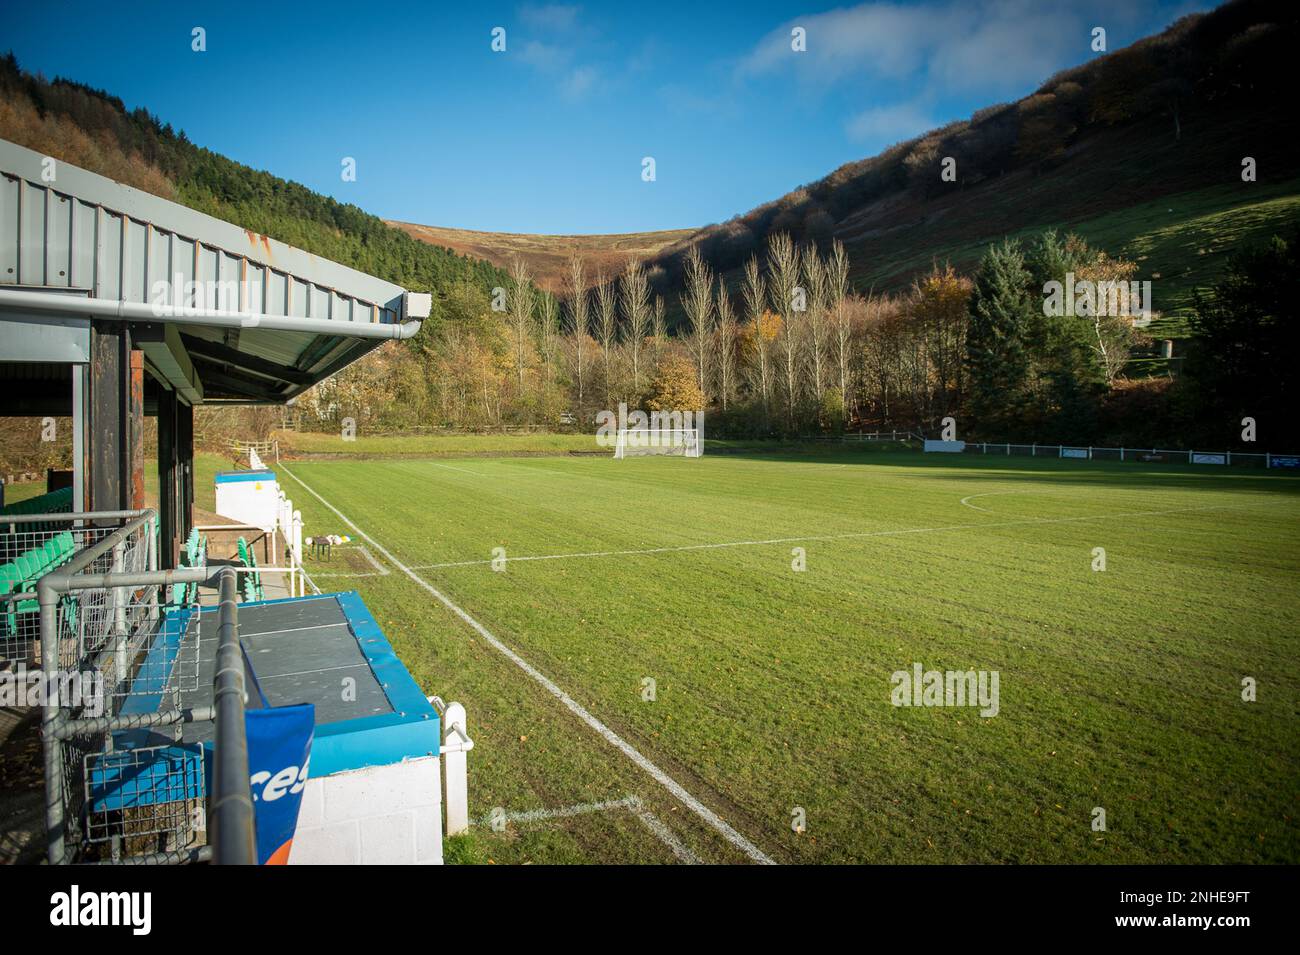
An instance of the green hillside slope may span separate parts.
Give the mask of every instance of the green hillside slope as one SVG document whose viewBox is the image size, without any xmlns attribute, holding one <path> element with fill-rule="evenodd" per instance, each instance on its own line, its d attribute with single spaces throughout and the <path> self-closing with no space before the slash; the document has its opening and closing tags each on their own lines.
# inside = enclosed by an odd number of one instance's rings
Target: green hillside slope
<svg viewBox="0 0 1300 955">
<path fill-rule="evenodd" d="M 51 81 L 23 72 L 12 54 L 0 59 L 0 136 L 59 159 L 189 206 L 222 219 L 415 290 L 442 290 L 465 280 L 484 288 L 505 284 L 505 273 L 490 263 L 417 240 L 356 207 L 316 193 L 302 185 L 244 165 L 195 144 L 144 109 L 128 112 L 120 98 L 59 77 Z M 434 296 L 435 319 L 440 299 Z"/>
</svg>

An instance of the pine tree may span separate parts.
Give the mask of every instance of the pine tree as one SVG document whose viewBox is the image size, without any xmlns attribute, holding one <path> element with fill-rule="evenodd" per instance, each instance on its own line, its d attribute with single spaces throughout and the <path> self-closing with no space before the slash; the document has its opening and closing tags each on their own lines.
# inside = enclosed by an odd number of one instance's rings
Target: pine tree
<svg viewBox="0 0 1300 955">
<path fill-rule="evenodd" d="M 1027 403 L 1030 366 L 1026 337 L 1031 323 L 1034 305 L 1030 290 L 1030 277 L 1019 242 L 1008 240 L 1001 245 L 990 247 L 981 261 L 970 302 L 970 322 L 967 334 L 966 357 L 972 427 L 987 435 L 1003 436 L 1002 429 L 1019 418 Z"/>
</svg>

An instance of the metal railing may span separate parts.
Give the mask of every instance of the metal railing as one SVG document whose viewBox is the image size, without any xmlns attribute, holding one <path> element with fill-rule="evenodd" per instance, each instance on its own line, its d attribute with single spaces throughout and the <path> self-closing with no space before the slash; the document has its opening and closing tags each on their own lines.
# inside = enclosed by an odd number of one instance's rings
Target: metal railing
<svg viewBox="0 0 1300 955">
<path fill-rule="evenodd" d="M 841 440 L 846 443 L 855 442 L 888 441 L 908 441 L 923 442 L 923 438 L 911 431 L 901 431 L 896 430 L 888 432 L 849 432 L 841 435 Z"/>
<path fill-rule="evenodd" d="M 67 565 L 74 555 L 86 550 L 118 528 L 123 521 L 143 515 L 144 511 L 100 511 L 96 512 L 7 515 L 0 519 L 0 567 L 6 570 L 0 583 L 0 661 L 25 667 L 38 667 L 39 609 L 35 598 L 34 585 L 36 577 Z M 147 552 L 122 545 L 108 560 L 124 570 L 143 559 L 147 567 L 150 558 Z M 53 552 L 45 550 L 52 545 Z"/>
<path fill-rule="evenodd" d="M 1164 449 L 1156 447 L 1110 447 L 1075 445 L 1027 444 L 1004 442 L 967 442 L 964 451 L 970 453 L 1028 457 L 1046 457 L 1085 460 L 1104 460 L 1149 463 L 1178 463 L 1242 467 L 1272 468 L 1276 465 L 1274 459 L 1297 457 L 1266 452 L 1253 452 Z"/>
<path fill-rule="evenodd" d="M 228 566 L 219 572 L 218 645 L 212 702 L 215 708 L 214 781 L 210 798 L 214 860 L 219 864 L 254 864 L 256 860 L 254 829 L 254 812 L 250 789 L 249 759 L 245 726 L 245 705 L 247 698 L 244 663 L 238 636 L 237 591 L 236 574 Z"/>
<path fill-rule="evenodd" d="M 230 777 L 222 762 L 225 749 L 238 754 L 244 740 L 242 662 L 237 681 L 221 666 L 215 678 L 222 705 L 195 706 L 202 621 L 197 603 L 179 604 L 180 584 L 220 582 L 223 599 L 216 615 L 219 655 L 239 657 L 237 618 L 233 598 L 235 575 L 233 568 L 158 570 L 154 511 L 137 512 L 37 582 L 41 672 L 45 687 L 42 717 L 49 863 L 95 861 L 165 863 L 223 859 L 201 843 L 198 834 L 207 828 L 202 744 L 183 742 L 183 724 L 201 721 L 217 722 L 217 765 L 224 784 Z M 227 832 L 251 839 L 251 814 L 240 813 L 237 799 L 228 798 L 213 806 Z M 48 687 L 73 685 L 80 693 L 50 692 Z M 243 782 L 247 793 L 247 756 L 245 748 Z"/>
</svg>

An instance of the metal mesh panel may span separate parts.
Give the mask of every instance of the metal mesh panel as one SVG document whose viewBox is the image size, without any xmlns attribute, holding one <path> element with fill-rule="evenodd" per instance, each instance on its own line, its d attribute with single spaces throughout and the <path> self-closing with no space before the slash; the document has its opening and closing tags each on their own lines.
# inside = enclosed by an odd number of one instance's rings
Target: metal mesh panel
<svg viewBox="0 0 1300 955">
<path fill-rule="evenodd" d="M 86 549 L 113 531 L 114 527 L 76 527 L 71 516 L 52 515 L 50 520 L 37 524 L 0 521 L 0 660 L 35 668 L 40 666 L 39 637 L 39 609 L 35 596 L 35 582 L 42 575 L 58 570 L 78 552 Z"/>
<path fill-rule="evenodd" d="M 94 843 L 123 840 L 116 848 L 130 855 L 170 851 L 191 845 L 198 831 L 206 830 L 203 803 L 205 793 L 202 744 L 151 746 L 86 755 L 82 761 L 87 842 Z"/>
</svg>

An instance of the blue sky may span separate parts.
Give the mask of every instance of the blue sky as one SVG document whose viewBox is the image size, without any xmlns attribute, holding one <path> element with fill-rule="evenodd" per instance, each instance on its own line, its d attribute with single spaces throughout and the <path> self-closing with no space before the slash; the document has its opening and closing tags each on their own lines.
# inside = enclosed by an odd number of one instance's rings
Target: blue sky
<svg viewBox="0 0 1300 955">
<path fill-rule="evenodd" d="M 86 4 L 49 1 L 8 8 L 0 48 L 11 47 L 24 68 L 105 88 L 133 107 L 144 106 L 200 144 L 388 218 L 493 231 L 587 233 L 683 228 L 725 220 L 927 128 L 1032 91 L 1054 71 L 1092 58 L 1091 29 L 1104 26 L 1112 50 L 1168 25 L 1183 14 L 1215 5 L 1197 0 L 935 0 L 838 6 L 753 0 L 741 3 L 455 4 L 314 3 L 297 11 L 289 4 Z M 356 158 L 357 181 L 341 180 L 342 157 Z M 191 30 L 206 29 L 207 52 L 191 51 Z M 791 51 L 791 29 L 806 30 L 806 52 Z M 642 181 L 642 158 L 655 158 L 657 181 Z M 506 51 L 491 51 L 493 28 L 505 28 Z"/>
</svg>

